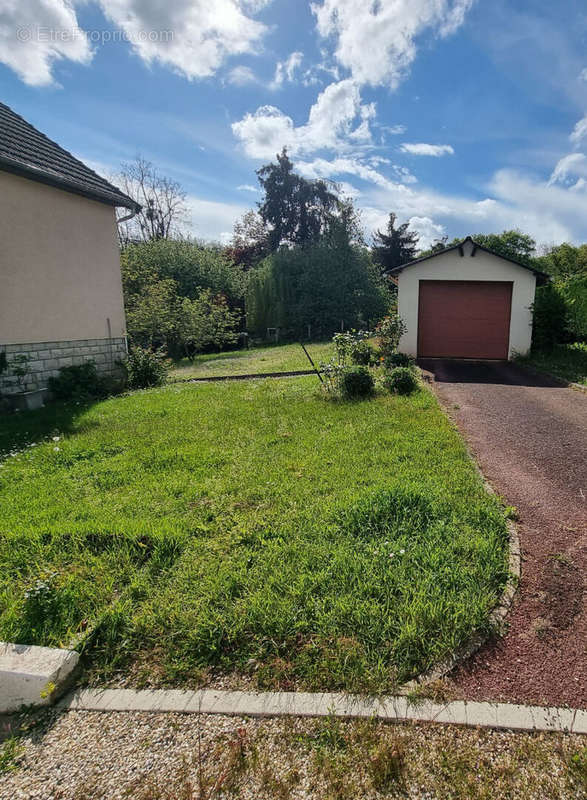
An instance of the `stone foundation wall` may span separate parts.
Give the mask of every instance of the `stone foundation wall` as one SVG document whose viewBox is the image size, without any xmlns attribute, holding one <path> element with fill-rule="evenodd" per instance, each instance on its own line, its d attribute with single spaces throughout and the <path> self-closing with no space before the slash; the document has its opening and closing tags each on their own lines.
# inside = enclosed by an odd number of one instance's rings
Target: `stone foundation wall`
<svg viewBox="0 0 587 800">
<path fill-rule="evenodd" d="M 30 359 L 24 389 L 30 391 L 47 387 L 49 377 L 56 376 L 62 367 L 81 364 L 87 361 L 94 361 L 99 374 L 113 374 L 116 370 L 116 362 L 126 356 L 126 338 L 76 340 L 66 341 L 17 344 L 0 344 L 0 351 L 4 350 L 9 363 L 14 356 L 21 354 L 26 355 Z M 10 367 L 0 378 L 0 392 L 10 394 L 21 390 L 16 378 L 11 374 Z"/>
</svg>

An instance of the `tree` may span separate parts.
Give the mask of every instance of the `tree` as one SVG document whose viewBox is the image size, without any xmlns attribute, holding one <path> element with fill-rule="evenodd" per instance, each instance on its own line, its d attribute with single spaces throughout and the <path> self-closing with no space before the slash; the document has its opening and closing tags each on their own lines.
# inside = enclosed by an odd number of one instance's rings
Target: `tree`
<svg viewBox="0 0 587 800">
<path fill-rule="evenodd" d="M 241 269 L 237 268 L 222 249 L 204 245 L 188 239 L 177 240 L 168 239 L 130 244 L 123 248 L 121 255 L 121 265 L 125 303 L 133 302 L 131 298 L 142 293 L 145 286 L 159 279 L 170 279 L 176 282 L 178 295 L 195 299 L 203 289 L 209 289 L 216 294 L 223 294 L 228 300 L 231 306 L 238 305 L 244 294 L 245 279 Z"/>
<path fill-rule="evenodd" d="M 180 338 L 186 354 L 189 358 L 193 358 L 196 353 L 214 350 L 220 350 L 230 345 L 234 345 L 238 339 L 238 328 L 241 317 L 240 313 L 231 311 L 225 297 L 221 295 L 215 295 L 209 290 L 205 290 L 194 300 L 185 297 L 182 302 L 179 326 Z"/>
<path fill-rule="evenodd" d="M 403 223 L 396 228 L 396 217 L 395 213 L 390 213 L 388 222 L 385 232 L 378 230 L 373 234 L 373 243 L 372 254 L 375 262 L 383 274 L 416 258 L 419 237 L 417 233 L 409 230 L 409 223 Z"/>
<path fill-rule="evenodd" d="M 489 249 L 496 253 L 528 265 L 531 265 L 536 248 L 536 242 L 532 237 L 522 232 L 518 229 L 510 229 L 498 234 L 475 234 L 471 238 L 480 245 Z"/>
<path fill-rule="evenodd" d="M 146 241 L 170 238 L 181 234 L 181 227 L 187 218 L 186 194 L 179 183 L 168 177 L 161 175 L 153 164 L 140 156 L 137 156 L 134 162 L 122 164 L 121 172 L 115 179 L 123 191 L 141 206 L 141 210 L 134 218 L 119 223 L 119 237 L 122 245 L 135 241 Z"/>
<path fill-rule="evenodd" d="M 257 211 L 251 210 L 244 214 L 242 218 L 234 224 L 233 237 L 227 251 L 228 256 L 245 271 L 251 269 L 270 253 L 270 241 L 268 229 L 263 219 Z"/>
<path fill-rule="evenodd" d="M 177 285 L 175 281 L 168 279 L 163 280 L 155 280 L 144 287 L 140 295 L 136 295 L 131 303 L 126 303 L 126 316 L 128 333 L 132 343 L 149 348 L 165 347 L 169 352 L 177 351 L 179 344 L 179 326 L 181 306 L 177 291 Z"/>
<path fill-rule="evenodd" d="M 282 248 L 267 258 L 251 274 L 246 297 L 247 328 L 263 334 L 267 327 L 280 327 L 286 336 L 305 336 L 309 324 L 314 335 L 330 335 L 341 328 L 341 321 L 346 328 L 365 328 L 379 320 L 389 307 L 389 296 L 383 281 L 372 263 L 369 252 L 364 248 L 342 241 L 337 245 L 329 237 L 323 237 L 318 243 L 301 248 Z"/>
<path fill-rule="evenodd" d="M 329 219 L 338 209 L 338 198 L 323 180 L 307 180 L 295 173 L 285 147 L 276 157 L 277 162 L 265 165 L 257 171 L 258 180 L 265 193 L 264 201 L 259 204 L 259 215 L 268 229 L 269 249 L 274 253 L 282 244 L 304 246 L 317 241 L 326 228 Z"/>
</svg>

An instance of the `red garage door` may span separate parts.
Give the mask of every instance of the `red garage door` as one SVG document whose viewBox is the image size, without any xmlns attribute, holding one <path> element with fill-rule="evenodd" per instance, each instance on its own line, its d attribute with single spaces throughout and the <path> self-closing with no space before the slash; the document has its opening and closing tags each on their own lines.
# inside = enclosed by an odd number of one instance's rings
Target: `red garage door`
<svg viewBox="0 0 587 800">
<path fill-rule="evenodd" d="M 420 281 L 419 297 L 418 352 L 419 357 L 441 357 L 485 359 L 508 359 L 512 282 L 472 281 Z"/>
</svg>

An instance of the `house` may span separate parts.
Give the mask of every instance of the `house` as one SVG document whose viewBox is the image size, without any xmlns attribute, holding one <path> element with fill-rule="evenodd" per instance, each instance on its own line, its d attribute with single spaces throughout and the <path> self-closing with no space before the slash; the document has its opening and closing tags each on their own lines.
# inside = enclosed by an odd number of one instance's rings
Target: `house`
<svg viewBox="0 0 587 800">
<path fill-rule="evenodd" d="M 56 375 L 61 367 L 93 360 L 101 373 L 113 372 L 117 361 L 126 354 L 125 326 L 116 217 L 116 207 L 125 208 L 132 217 L 140 208 L 134 201 L 35 128 L 4 104 L 0 104 L 0 351 L 4 350 L 9 364 L 15 355 L 22 354 L 30 359 L 24 388 L 30 390 L 46 387 L 49 376 Z M 0 379 L 0 390 L 8 394 L 18 389 L 9 369 Z"/>
<path fill-rule="evenodd" d="M 509 359 L 516 354 L 526 354 L 530 348 L 532 332 L 532 308 L 537 281 L 544 282 L 547 276 L 531 267 L 487 249 L 468 237 L 458 244 L 389 271 L 390 276 L 396 279 L 398 290 L 398 311 L 407 328 L 400 342 L 400 351 L 422 358 Z"/>
</svg>

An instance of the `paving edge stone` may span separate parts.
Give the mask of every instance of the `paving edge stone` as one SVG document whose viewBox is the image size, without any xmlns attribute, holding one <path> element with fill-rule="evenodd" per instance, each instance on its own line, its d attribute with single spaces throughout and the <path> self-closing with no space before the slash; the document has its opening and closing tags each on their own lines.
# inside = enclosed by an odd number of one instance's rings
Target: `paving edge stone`
<svg viewBox="0 0 587 800">
<path fill-rule="evenodd" d="M 196 691 L 175 690 L 83 689 L 74 692 L 60 701 L 57 707 L 65 711 L 136 712 L 214 714 L 232 716 L 263 717 L 282 717 L 286 716 L 311 717 L 365 718 L 396 722 L 416 722 L 439 723 L 519 731 L 545 731 L 580 734 L 587 734 L 587 711 L 573 709 L 471 701 L 455 701 L 439 704 L 428 701 L 412 702 L 404 696 L 388 696 L 373 698 L 333 693 L 281 692 L 262 693 L 205 689 Z"/>
</svg>

